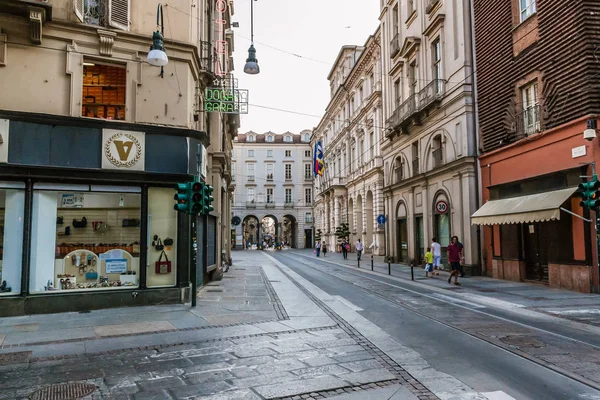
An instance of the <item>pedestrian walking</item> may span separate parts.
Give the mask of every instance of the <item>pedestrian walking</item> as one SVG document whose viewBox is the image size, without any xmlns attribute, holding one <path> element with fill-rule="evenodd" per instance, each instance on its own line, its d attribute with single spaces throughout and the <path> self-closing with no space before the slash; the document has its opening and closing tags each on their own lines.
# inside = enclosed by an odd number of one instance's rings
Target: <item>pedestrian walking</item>
<svg viewBox="0 0 600 400">
<path fill-rule="evenodd" d="M 433 269 L 432 276 L 435 275 L 439 275 L 441 263 L 441 246 L 437 241 L 435 237 L 432 240 L 431 246 L 433 257 Z"/>
<path fill-rule="evenodd" d="M 348 253 L 349 247 L 349 243 L 345 240 L 347 239 L 343 239 L 341 247 L 342 249 L 343 260 L 347 260 Z"/>
<path fill-rule="evenodd" d="M 429 277 L 429 273 L 431 272 L 432 273 L 431 277 L 433 278 L 433 261 L 434 257 L 430 247 L 428 247 L 425 256 L 426 265 L 425 270 L 425 277 Z"/>
<path fill-rule="evenodd" d="M 322 243 L 321 249 L 322 248 L 323 255 L 325 258 L 327 251 L 327 246 L 324 240 Z"/>
<path fill-rule="evenodd" d="M 317 257 L 320 257 L 321 246 L 321 242 L 317 241 L 315 246 L 316 254 Z"/>
<path fill-rule="evenodd" d="M 460 272 L 460 266 L 462 255 L 463 248 L 459 245 L 459 241 L 457 236 L 452 236 L 451 242 L 448 246 L 447 250 L 448 254 L 448 260 L 450 264 L 451 271 L 450 276 L 448 280 L 449 285 L 453 276 L 454 276 L 454 284 L 459 286 L 458 279 Z"/>
<path fill-rule="evenodd" d="M 357 260 L 360 261 L 361 259 L 362 252 L 364 247 L 363 246 L 363 242 L 362 244 L 361 239 L 358 239 L 356 244 L 357 256 Z"/>
</svg>

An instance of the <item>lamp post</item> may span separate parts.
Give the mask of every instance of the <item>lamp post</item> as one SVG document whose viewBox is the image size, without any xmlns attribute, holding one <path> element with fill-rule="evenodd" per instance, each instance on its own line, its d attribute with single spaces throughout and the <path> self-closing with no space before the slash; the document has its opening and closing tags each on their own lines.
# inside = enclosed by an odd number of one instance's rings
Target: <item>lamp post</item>
<svg viewBox="0 0 600 400">
<path fill-rule="evenodd" d="M 165 51 L 163 44 L 164 30 L 164 23 L 163 16 L 162 5 L 163 4 L 159 3 L 157 9 L 157 30 L 153 34 L 153 43 L 150 48 L 147 58 L 147 62 L 151 65 L 156 66 L 161 66 L 161 71 L 160 75 L 162 79 L 164 75 L 164 71 L 163 67 L 168 64 L 168 58 Z"/>
<path fill-rule="evenodd" d="M 248 58 L 246 59 L 246 63 L 244 67 L 244 71 L 246 74 L 255 75 L 260 73 L 260 69 L 258 64 L 258 60 L 256 58 L 256 50 L 254 46 L 253 39 L 253 3 L 255 0 L 251 0 L 251 43 L 250 47 L 248 51 Z"/>
</svg>

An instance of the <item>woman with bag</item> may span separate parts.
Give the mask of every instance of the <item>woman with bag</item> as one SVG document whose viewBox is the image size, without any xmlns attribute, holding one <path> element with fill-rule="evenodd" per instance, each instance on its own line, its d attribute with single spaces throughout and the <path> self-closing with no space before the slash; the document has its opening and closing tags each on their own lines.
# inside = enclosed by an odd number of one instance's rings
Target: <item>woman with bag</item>
<svg viewBox="0 0 600 400">
<path fill-rule="evenodd" d="M 324 242 L 323 240 L 321 248 L 322 247 L 323 255 L 325 258 L 327 251 L 327 247 L 325 241 Z"/>
<path fill-rule="evenodd" d="M 348 244 L 346 241 L 346 239 L 343 239 L 342 244 L 342 251 L 343 259 L 346 260 L 348 255 Z"/>
</svg>

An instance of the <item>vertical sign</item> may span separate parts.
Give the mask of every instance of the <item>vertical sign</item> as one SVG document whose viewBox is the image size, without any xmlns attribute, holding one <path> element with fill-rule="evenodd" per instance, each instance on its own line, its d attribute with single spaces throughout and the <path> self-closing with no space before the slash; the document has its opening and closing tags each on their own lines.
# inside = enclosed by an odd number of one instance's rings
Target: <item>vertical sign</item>
<svg viewBox="0 0 600 400">
<path fill-rule="evenodd" d="M 215 0 L 215 11 L 216 9 L 215 22 L 216 31 L 214 44 L 215 52 L 214 71 L 215 75 L 222 78 L 226 76 L 227 72 L 225 69 L 225 58 L 227 54 L 227 43 L 224 39 L 224 34 L 226 22 L 224 14 L 227 9 L 227 0 Z"/>
</svg>

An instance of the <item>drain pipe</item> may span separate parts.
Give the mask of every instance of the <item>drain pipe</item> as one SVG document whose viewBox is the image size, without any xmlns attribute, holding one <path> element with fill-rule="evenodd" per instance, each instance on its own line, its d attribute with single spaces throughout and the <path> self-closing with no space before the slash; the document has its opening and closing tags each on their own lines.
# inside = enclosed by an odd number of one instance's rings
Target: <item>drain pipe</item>
<svg viewBox="0 0 600 400">
<path fill-rule="evenodd" d="M 476 61 L 475 43 L 474 22 L 474 0 L 469 0 L 469 13 L 470 23 L 466 26 L 469 26 L 471 39 L 471 58 L 472 80 L 473 115 L 474 140 L 475 152 L 475 178 L 477 186 L 477 196 L 476 207 L 478 210 L 482 203 L 482 184 L 479 159 L 479 143 L 480 145 L 478 115 Z M 481 267 L 482 275 L 483 275 L 485 268 L 482 249 L 485 242 L 482 237 L 483 233 L 480 225 L 477 225 L 476 231 L 477 233 L 477 244 L 478 260 Z"/>
</svg>

